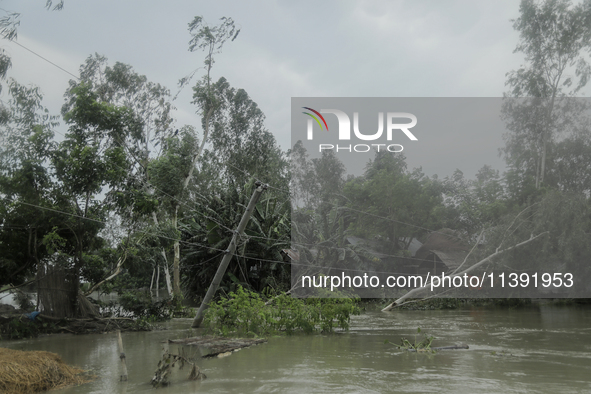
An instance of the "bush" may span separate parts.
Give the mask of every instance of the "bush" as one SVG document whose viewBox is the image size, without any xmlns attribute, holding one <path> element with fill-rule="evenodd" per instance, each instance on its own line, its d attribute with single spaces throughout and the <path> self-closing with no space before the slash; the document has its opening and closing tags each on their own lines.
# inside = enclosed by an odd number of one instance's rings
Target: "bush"
<svg viewBox="0 0 591 394">
<path fill-rule="evenodd" d="M 12 340 L 21 339 L 35 338 L 39 336 L 40 332 L 39 327 L 36 323 L 26 318 L 20 317 L 15 317 L 7 322 L 0 326 L 0 338 Z"/>
<path fill-rule="evenodd" d="M 331 333 L 337 328 L 348 330 L 351 315 L 360 313 L 355 300 L 348 298 L 333 298 L 321 299 L 317 298 L 299 299 L 283 294 L 275 297 L 267 305 L 259 294 L 246 290 L 239 286 L 236 292 L 231 292 L 229 296 L 211 305 L 205 315 L 205 326 L 216 333 L 225 336 L 231 333 L 237 333 L 245 335 L 266 335 L 278 333 L 294 334 L 298 332 L 311 333 L 319 331 L 325 333 Z"/>
<path fill-rule="evenodd" d="M 171 318 L 174 308 L 174 303 L 169 299 L 165 299 L 158 301 L 153 301 L 151 297 L 148 293 L 139 291 L 126 291 L 119 297 L 119 304 L 126 310 L 133 313 L 135 317 L 140 318 L 144 317 L 145 318 L 150 317 L 157 321 L 163 321 Z"/>
</svg>

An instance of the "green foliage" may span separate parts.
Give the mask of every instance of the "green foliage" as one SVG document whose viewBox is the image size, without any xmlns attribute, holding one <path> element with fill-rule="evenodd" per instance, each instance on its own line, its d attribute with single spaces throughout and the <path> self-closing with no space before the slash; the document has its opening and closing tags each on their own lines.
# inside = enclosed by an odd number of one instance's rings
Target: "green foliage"
<svg viewBox="0 0 591 394">
<path fill-rule="evenodd" d="M 249 183 L 251 177 L 255 177 L 280 189 L 288 189 L 287 169 L 288 165 L 284 154 L 278 146 L 274 135 L 265 128 L 265 115 L 244 89 L 233 88 L 228 81 L 223 77 L 211 85 L 203 83 L 194 86 L 194 103 L 204 111 L 214 101 L 215 106 L 203 121 L 208 120 L 212 126 L 210 135 L 207 140 L 211 145 L 211 150 L 204 150 L 200 166 L 211 166 L 215 171 L 215 176 L 226 183 L 232 184 L 236 187 L 241 188 Z"/>
<path fill-rule="evenodd" d="M 195 165 L 194 159 L 199 142 L 194 128 L 186 126 L 180 132 L 178 136 L 166 138 L 163 143 L 163 154 L 158 158 L 150 161 L 148 168 L 148 174 L 150 181 L 157 189 L 155 195 L 159 201 L 159 205 L 173 216 L 175 210 L 179 200 L 185 200 L 188 194 L 184 181 L 189 175 L 191 167 Z"/>
<path fill-rule="evenodd" d="M 456 170 L 451 178 L 446 178 L 444 182 L 445 196 L 445 211 L 446 227 L 458 230 L 468 238 L 472 238 L 483 229 L 493 226 L 502 216 L 508 212 L 511 203 L 506 195 L 504 186 L 498 171 L 494 170 L 486 164 L 478 172 L 475 180 L 465 179 L 461 170 Z"/>
<path fill-rule="evenodd" d="M 281 249 L 287 248 L 290 243 L 290 204 L 267 190 L 257 205 L 245 229 L 244 242 L 240 243 L 229 265 L 220 288 L 226 292 L 235 291 L 238 285 L 260 292 L 270 288 L 280 291 L 288 290 L 291 278 L 290 266 L 282 262 Z M 255 186 L 252 179 L 244 188 L 242 192 L 237 188 L 232 186 L 219 190 L 219 197 L 201 205 L 187 215 L 191 218 L 180 227 L 188 243 L 184 248 L 185 252 L 182 262 L 184 269 L 183 282 L 186 288 L 190 290 L 192 296 L 202 296 L 210 284 L 222 257 L 219 251 L 226 249 L 233 234 L 228 229 L 237 228 L 241 216 Z M 211 249 L 205 249 L 200 245 L 208 245 Z"/>
<path fill-rule="evenodd" d="M 55 147 L 52 129 L 56 124 L 56 118 L 48 115 L 48 111 L 41 105 L 42 97 L 39 88 L 23 86 L 12 79 L 9 83 L 9 100 L 8 105 L 6 122 L 2 122 L 0 126 L 0 166 L 0 249 L 0 284 L 19 283 L 35 271 L 37 263 L 49 254 L 42 242 L 43 237 L 59 222 L 57 213 L 38 209 L 30 204 L 46 207 L 56 207 L 52 195 L 55 185 L 52 177 L 52 173 L 46 164 L 50 154 Z"/>
<path fill-rule="evenodd" d="M 204 62 L 207 70 L 207 74 L 204 78 L 206 86 L 210 84 L 210 71 L 215 61 L 213 56 L 220 53 L 225 42 L 229 39 L 234 42 L 241 30 L 236 28 L 232 18 L 222 17 L 219 25 L 211 27 L 205 23 L 202 16 L 195 16 L 193 20 L 188 24 L 188 29 L 191 36 L 189 43 L 189 51 L 194 52 L 199 49 L 207 53 Z M 180 88 L 188 84 L 197 70 L 183 78 L 179 81 Z M 208 101 L 207 109 L 204 108 L 203 114 L 207 113 L 212 106 L 216 105 L 209 100 Z"/>
<path fill-rule="evenodd" d="M 584 110 L 568 108 L 571 104 L 564 98 L 575 97 L 587 84 L 591 76 L 591 67 L 586 54 L 591 48 L 591 3 L 587 1 L 574 4 L 569 0 L 547 0 L 540 2 L 532 0 L 522 0 L 520 4 L 520 16 L 514 22 L 514 27 L 520 34 L 520 41 L 514 51 L 524 53 L 526 62 L 519 69 L 507 73 L 507 84 L 510 88 L 509 97 L 530 97 L 526 99 L 506 99 L 503 106 L 503 112 L 509 132 L 505 136 L 506 145 L 501 151 L 505 157 L 512 176 L 512 192 L 524 202 L 531 185 L 538 190 L 544 183 L 554 187 L 561 181 L 560 177 L 553 179 L 551 173 L 557 160 L 554 156 L 561 150 L 555 148 L 561 136 L 572 131 L 572 119 L 584 117 Z M 557 159 L 572 162 L 567 154 Z M 576 163 L 581 169 L 586 167 L 584 163 Z"/>
<path fill-rule="evenodd" d="M 571 95 L 579 91 L 588 82 L 591 71 L 584 55 L 591 45 L 591 29 L 589 23 L 591 8 L 590 2 L 583 2 L 575 5 L 569 0 L 547 0 L 540 2 L 532 0 L 522 0 L 520 4 L 520 16 L 514 22 L 513 28 L 520 32 L 520 41 L 514 52 L 521 52 L 525 55 L 527 63 L 518 70 L 508 73 L 508 79 L 507 84 L 512 87 L 512 95 L 520 97 L 551 97 L 562 91 L 566 94 Z"/>
<path fill-rule="evenodd" d="M 31 300 L 30 295 L 27 293 L 18 289 L 14 289 L 16 290 L 13 290 L 15 302 L 16 302 L 19 308 L 22 312 L 32 311 L 35 306 Z"/>
<path fill-rule="evenodd" d="M 43 238 L 41 242 L 46 248 L 49 254 L 53 254 L 64 248 L 66 241 L 65 239 L 59 236 L 57 227 L 53 227 L 52 231 L 46 234 Z"/>
<path fill-rule="evenodd" d="M 354 235 L 369 239 L 375 239 L 380 253 L 403 257 L 408 242 L 423 235 L 426 228 L 440 228 L 443 217 L 443 197 L 444 185 L 437 180 L 426 177 L 419 168 L 408 172 L 404 155 L 385 152 L 376 152 L 374 159 L 369 161 L 364 174 L 358 177 L 349 177 L 345 183 L 343 165 L 332 151 L 325 151 L 320 159 L 308 160 L 306 151 L 300 144 L 296 144 L 290 155 L 294 167 L 293 171 L 296 199 L 308 205 L 299 209 L 292 219 L 295 229 L 293 233 L 299 243 L 317 251 L 311 261 L 323 266 L 330 266 L 339 261 L 354 269 L 363 269 L 369 265 L 377 269 L 375 257 L 348 244 L 347 236 Z"/>
<path fill-rule="evenodd" d="M 148 293 L 140 291 L 129 291 L 122 293 L 119 299 L 119 304 L 126 310 L 133 313 L 136 318 L 148 318 L 157 321 L 164 321 L 171 318 L 174 310 L 174 303 L 169 299 L 165 299 L 158 301 L 154 301 Z"/>
<path fill-rule="evenodd" d="M 0 331 L 2 339 L 15 340 L 20 339 L 35 338 L 39 336 L 40 332 L 39 328 L 38 323 L 22 317 L 17 317 L 12 319 L 0 326 L 1 331 Z"/>
<path fill-rule="evenodd" d="M 317 298 L 299 299 L 283 294 L 272 298 L 269 302 L 265 302 L 259 294 L 246 290 L 239 286 L 236 292 L 230 293 L 228 297 L 224 298 L 210 306 L 205 315 L 204 323 L 211 331 L 224 336 L 233 333 L 244 335 L 269 335 L 279 333 L 293 334 L 298 332 L 309 333 L 317 332 L 332 333 L 335 328 L 348 330 L 351 315 L 360 313 L 354 299 L 345 298 L 331 298 L 321 299 Z"/>
<path fill-rule="evenodd" d="M 423 234 L 424 230 L 415 226 L 409 226 L 405 223 L 418 224 L 422 227 L 431 228 L 441 228 L 441 213 L 440 209 L 442 202 L 442 187 L 440 183 L 425 176 L 419 168 L 412 171 L 407 171 L 404 155 L 384 152 L 377 152 L 374 160 L 368 164 L 364 176 L 359 180 L 350 181 L 345 187 L 345 194 L 351 199 L 351 204 L 357 209 L 371 214 L 358 214 L 352 229 L 356 232 L 361 234 L 374 235 L 378 234 L 389 240 L 395 250 L 401 249 L 400 238 L 416 238 Z"/>
</svg>

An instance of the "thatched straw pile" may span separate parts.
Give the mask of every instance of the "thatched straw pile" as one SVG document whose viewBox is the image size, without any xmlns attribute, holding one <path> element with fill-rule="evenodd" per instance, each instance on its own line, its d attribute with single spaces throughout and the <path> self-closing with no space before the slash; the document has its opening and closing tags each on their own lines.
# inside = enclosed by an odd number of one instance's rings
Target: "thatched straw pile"
<svg viewBox="0 0 591 394">
<path fill-rule="evenodd" d="M 79 375 L 83 372 L 83 370 L 66 365 L 57 354 L 43 351 L 21 351 L 3 348 L 0 348 L 0 393 L 12 394 L 33 393 L 57 388 L 69 385 L 80 384 L 89 380 Z"/>
</svg>

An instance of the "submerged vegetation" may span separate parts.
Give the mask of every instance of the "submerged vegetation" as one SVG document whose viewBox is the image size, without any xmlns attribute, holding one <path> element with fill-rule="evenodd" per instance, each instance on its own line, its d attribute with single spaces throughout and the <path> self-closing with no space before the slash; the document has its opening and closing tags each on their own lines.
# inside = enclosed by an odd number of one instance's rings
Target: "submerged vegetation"
<svg viewBox="0 0 591 394">
<path fill-rule="evenodd" d="M 401 344 L 399 345 L 386 341 L 399 349 L 410 351 L 419 352 L 435 353 L 437 351 L 430 346 L 435 338 L 436 337 L 424 334 L 422 338 L 418 339 L 417 338 L 421 332 L 421 328 L 419 326 L 412 342 L 405 338 L 401 338 Z"/>
<path fill-rule="evenodd" d="M 331 333 L 337 328 L 345 330 L 349 328 L 351 316 L 360 312 L 355 299 L 345 298 L 311 298 L 303 299 L 293 298 L 289 295 L 282 294 L 265 301 L 260 294 L 243 288 L 239 286 L 235 292 L 231 292 L 227 297 L 210 306 L 205 316 L 204 326 L 215 334 L 226 336 L 231 334 L 260 336 L 277 334 L 312 333 L 316 332 Z"/>
</svg>

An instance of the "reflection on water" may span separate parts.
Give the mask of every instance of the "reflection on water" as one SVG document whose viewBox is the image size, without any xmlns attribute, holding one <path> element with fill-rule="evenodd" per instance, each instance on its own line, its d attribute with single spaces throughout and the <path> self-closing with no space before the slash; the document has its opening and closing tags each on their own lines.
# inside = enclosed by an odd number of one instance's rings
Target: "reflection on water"
<svg viewBox="0 0 591 394">
<path fill-rule="evenodd" d="M 242 350 L 223 359 L 202 359 L 198 363 L 208 379 L 201 382 L 186 381 L 189 369 L 174 372 L 171 387 L 156 390 L 160 393 L 278 393 L 282 392 L 321 393 L 423 393 L 427 392 L 460 393 L 570 393 L 591 392 L 591 308 L 541 306 L 533 308 L 508 310 L 504 309 L 445 311 L 415 311 L 371 312 L 354 317 L 350 332 L 332 335 L 300 336 L 269 338 L 269 343 Z M 178 319 L 168 324 L 167 331 L 122 334 L 127 359 L 129 382 L 118 382 L 121 371 L 116 334 L 102 334 L 81 336 L 61 335 L 23 341 L 3 342 L 2 346 L 25 350 L 45 350 L 59 353 L 67 363 L 91 370 L 100 378 L 86 385 L 55 391 L 55 393 L 126 393 L 155 392 L 149 383 L 165 345 L 162 341 L 197 335 L 197 331 L 188 329 L 192 319 Z M 417 327 L 435 336 L 434 347 L 466 343 L 470 346 L 469 350 L 442 351 L 434 355 L 401 352 L 384 341 L 399 342 L 401 337 L 413 338 Z"/>
</svg>

